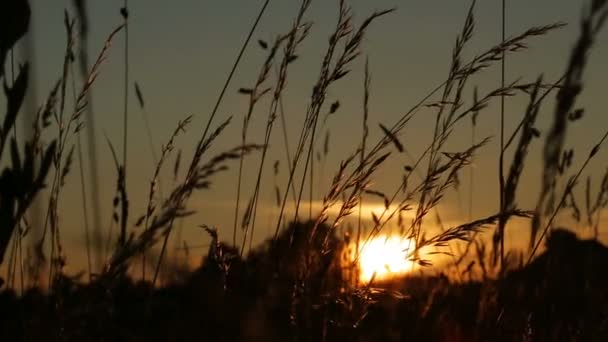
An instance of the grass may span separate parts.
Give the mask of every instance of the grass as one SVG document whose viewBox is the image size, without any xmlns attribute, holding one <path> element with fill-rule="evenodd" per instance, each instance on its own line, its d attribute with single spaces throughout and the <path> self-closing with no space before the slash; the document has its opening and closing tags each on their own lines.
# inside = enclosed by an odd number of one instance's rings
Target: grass
<svg viewBox="0 0 608 342">
<path fill-rule="evenodd" d="M 342 157 L 324 194 L 320 210 L 313 213 L 314 184 L 320 180 L 329 150 L 329 132 L 324 123 L 340 109 L 340 101 L 329 101 L 331 90 L 352 79 L 351 70 L 357 66 L 368 29 L 396 10 L 374 11 L 356 27 L 351 8 L 345 0 L 338 1 L 338 14 L 298 133 L 295 149 L 291 151 L 283 99 L 291 73 L 313 24 L 307 15 L 313 0 L 302 0 L 290 26 L 272 42 L 257 41 L 267 55 L 252 86 L 240 87 L 239 95 L 249 97 L 240 137 L 233 148 L 214 153 L 214 145 L 232 122 L 232 116 L 215 127 L 213 121 L 270 1 L 264 2 L 235 60 L 196 146 L 182 148 L 193 152 L 191 160 L 182 169 L 181 149 L 173 168 L 174 186 L 159 192 L 161 175 L 180 138 L 190 127 L 192 116 L 179 121 L 162 148 L 152 171 L 143 214 L 131 220 L 129 199 L 138 198 L 127 190 L 129 81 L 128 2 L 120 9 L 125 23 L 110 33 L 90 70 L 85 47 L 76 61 L 75 45 L 87 46 L 86 1 L 76 1 L 77 19 L 65 14 L 67 42 L 61 75 L 37 114 L 33 134 L 18 141 L 13 129 L 25 103 L 29 69 L 26 62 L 8 80 L 4 62 L 27 30 L 30 17 L 28 1 L 13 1 L 1 6 L 0 77 L 4 82 L 7 107 L 0 128 L 0 155 L 3 167 L 0 179 L 0 263 L 8 272 L 0 280 L 0 337 L 9 340 L 189 340 L 199 338 L 230 340 L 439 340 L 443 341 L 494 340 L 603 340 L 608 337 L 608 301 L 603 270 L 608 264 L 608 249 L 597 241 L 602 209 L 608 204 L 608 178 L 605 174 L 592 200 L 592 178 L 585 179 L 584 214 L 574 191 L 608 138 L 608 130 L 597 140 L 573 172 L 574 151 L 565 144 L 571 123 L 582 119 L 584 110 L 577 107 L 589 55 L 608 15 L 608 1 L 594 0 L 584 9 L 578 37 L 562 78 L 548 84 L 540 74 L 534 82 L 505 82 L 507 56 L 525 51 L 530 41 L 563 27 L 561 23 L 535 27 L 510 37 L 505 36 L 506 12 L 503 0 L 503 41 L 467 58 L 465 53 L 477 27 L 473 0 L 453 48 L 447 78 L 391 124 L 378 123 L 379 139 L 373 141 L 372 71 L 367 61 L 364 68 L 361 134 L 351 153 Z M 108 139 L 116 170 L 116 191 L 104 255 L 100 227 L 103 223 L 96 203 L 90 219 L 85 200 L 98 201 L 96 184 L 86 184 L 81 137 L 82 127 L 91 126 L 92 90 L 117 35 L 125 34 L 122 161 Z M 440 205 L 450 191 L 458 190 L 462 174 L 470 171 L 470 207 L 474 182 L 471 164 L 493 138 L 477 136 L 476 119 L 494 100 L 501 103 L 498 169 L 499 205 L 496 213 L 460 224 L 434 232 L 424 226 L 433 215 L 441 223 Z M 232 238 L 224 242 L 215 227 L 200 225 L 210 238 L 207 255 L 196 269 L 183 268 L 166 251 L 177 222 L 194 213 L 187 205 L 192 196 L 213 186 L 214 177 L 236 166 L 235 196 Z M 388 280 L 358 280 L 360 250 L 396 222 L 401 235 L 414 243 L 406 258 L 427 270 L 433 261 L 428 249 L 451 260 L 439 274 L 417 273 Z M 87 281 L 66 275 L 61 223 L 63 190 L 77 156 L 79 165 L 87 258 Z M 517 193 L 531 147 L 543 143 L 543 181 L 534 210 L 518 207 Z M 267 187 L 276 190 L 278 216 L 269 239 L 259 246 L 253 246 L 253 237 L 259 221 L 260 195 Z M 423 112 L 434 116 L 431 140 L 416 157 L 411 155 L 403 141 L 408 124 Z M 263 175 L 270 164 L 268 152 L 277 118 L 282 124 L 287 184 L 276 184 L 280 162 L 274 162 L 275 185 L 265 184 Z M 25 218 L 33 202 L 45 190 L 49 195 L 41 238 L 25 257 L 23 239 L 31 229 Z M 524 254 L 505 250 L 505 231 L 513 218 L 530 220 L 530 249 Z M 374 181 L 397 155 L 406 155 L 411 162 L 403 168 L 402 179 L 389 194 L 374 188 Z M 594 228 L 596 240 L 581 240 L 572 232 L 557 228 L 556 217 L 569 209 L 578 220 Z M 465 99 L 474 77 L 493 67 L 501 68 L 501 85 L 495 89 L 475 89 L 472 102 Z M 522 119 L 511 134 L 505 129 L 505 101 L 517 96 L 529 99 Z M 543 140 L 536 125 L 543 102 L 553 94 L 557 98 L 551 127 Z M 455 153 L 449 143 L 467 121 L 471 123 L 471 145 Z M 372 214 L 371 226 L 362 221 L 364 201 L 382 201 L 382 211 Z M 250 142 L 249 129 L 255 119 L 265 124 L 262 142 Z M 240 207 L 245 180 L 255 185 L 245 209 Z M 261 157 L 252 174 L 243 172 L 253 153 Z M 135 93 L 142 112 L 146 115 L 141 88 L 135 83 Z M 159 284 L 163 268 L 172 273 L 172 281 Z M 301 212 L 307 186 L 309 193 L 308 217 Z M 266 104 L 267 115 L 259 120 L 255 113 Z M 75 65 L 79 63 L 82 79 L 79 91 Z M 73 101 L 65 95 L 72 84 Z M 357 228 L 346 229 L 353 217 Z M 293 216 L 285 209 L 292 204 L 295 209 Z M 79 24 L 80 38 L 73 32 Z M 95 152 L 88 157 L 95 164 Z M 412 214 L 410 223 L 403 215 Z"/>
</svg>

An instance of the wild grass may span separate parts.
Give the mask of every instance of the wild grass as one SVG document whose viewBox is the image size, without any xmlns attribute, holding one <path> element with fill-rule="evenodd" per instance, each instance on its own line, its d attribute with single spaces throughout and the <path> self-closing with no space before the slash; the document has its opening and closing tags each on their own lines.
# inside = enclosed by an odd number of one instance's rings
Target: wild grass
<svg viewBox="0 0 608 342">
<path fill-rule="evenodd" d="M 571 176 L 575 152 L 566 145 L 570 123 L 583 119 L 584 109 L 577 106 L 588 58 L 608 15 L 608 1 L 593 0 L 585 8 L 578 37 L 562 78 L 546 84 L 543 75 L 534 75 L 535 81 L 505 81 L 509 55 L 525 52 L 531 42 L 565 26 L 561 23 L 533 27 L 510 37 L 506 37 L 506 8 L 503 0 L 502 42 L 466 57 L 476 30 L 476 1 L 472 1 L 453 47 L 447 77 L 391 124 L 376 121 L 372 105 L 372 72 L 368 58 L 364 62 L 361 134 L 340 162 L 323 194 L 320 211 L 313 212 L 314 184 L 320 183 L 331 143 L 326 121 L 340 110 L 340 100 L 330 101 L 331 90 L 351 80 L 370 28 L 397 9 L 372 12 L 357 27 L 348 1 L 338 0 L 336 19 L 299 128 L 295 150 L 291 150 L 283 99 L 292 70 L 303 57 L 301 52 L 313 26 L 309 13 L 313 0 L 301 0 L 290 26 L 272 41 L 257 40 L 266 56 L 255 79 L 237 92 L 248 99 L 239 138 L 231 149 L 216 153 L 215 143 L 232 123 L 232 116 L 214 126 L 217 113 L 270 1 L 263 1 L 195 146 L 183 146 L 175 156 L 172 185 L 159 190 L 162 174 L 182 135 L 187 134 L 193 117 L 180 120 L 154 159 L 146 194 L 130 194 L 127 185 L 129 137 L 130 63 L 128 29 L 130 23 L 128 0 L 120 10 L 124 23 L 111 32 L 89 70 L 86 1 L 74 1 L 77 16 L 65 12 L 66 46 L 60 76 L 38 111 L 31 138 L 11 136 L 30 88 L 27 61 L 8 77 L 3 65 L 29 27 L 29 2 L 13 0 L 1 12 L 0 77 L 4 83 L 6 110 L 0 129 L 0 189 L 0 265 L 6 266 L 7 276 L 0 279 L 0 336 L 27 339 L 50 337 L 58 340 L 121 339 L 209 339 L 398 340 L 556 340 L 564 336 L 577 340 L 608 335 L 607 308 L 600 268 L 608 264 L 608 249 L 597 242 L 603 209 L 608 205 L 608 171 L 594 192 L 591 175 L 585 179 L 584 215 L 574 191 L 608 138 L 608 129 L 594 144 Z M 124 35 L 124 94 L 122 161 L 108 138 L 116 169 L 116 193 L 104 253 L 96 169 L 97 162 L 91 94 L 117 35 Z M 235 193 L 232 233 L 227 239 L 220 233 L 230 228 L 199 225 L 211 239 L 207 255 L 196 270 L 183 273 L 166 249 L 177 222 L 195 213 L 189 206 L 190 197 L 214 186 L 214 177 L 235 167 L 235 188 L 222 190 Z M 364 281 L 358 279 L 360 251 L 396 224 L 400 236 L 413 244 L 406 258 L 424 270 L 432 267 L 432 255 L 446 255 L 452 259 L 440 275 Z M 474 176 L 471 163 L 496 139 L 478 136 L 477 121 L 495 101 L 500 101 L 498 169 L 499 204 L 497 212 L 477 219 L 472 216 Z M 70 215 L 62 199 L 76 156 L 78 160 L 86 242 L 88 282 L 67 275 L 61 216 Z M 542 186 L 535 209 L 520 208 L 517 196 L 532 147 L 544 141 Z M 470 171 L 469 221 L 443 228 L 440 206 L 451 191 L 459 190 L 461 176 Z M 264 190 L 274 191 L 278 213 L 269 240 L 257 247 L 252 246 Z M 22 241 L 31 229 L 25 215 L 44 189 L 49 195 L 42 233 L 31 256 Z M 423 153 L 413 157 L 404 141 L 407 126 L 422 113 L 433 118 L 430 142 L 418 141 Z M 505 249 L 505 232 L 513 218 L 530 220 L 530 249 L 525 254 Z M 567 209 L 592 229 L 597 240 L 580 240 L 571 233 L 557 228 L 556 217 Z M 401 157 L 408 157 L 399 181 L 387 194 L 375 187 L 379 172 Z M 266 180 L 276 120 L 280 118 L 286 159 L 274 161 L 274 184 L 264 184 Z M 505 103 L 513 97 L 527 97 L 527 107 L 513 132 L 506 132 Z M 493 90 L 471 87 L 473 78 L 492 68 L 501 68 L 501 85 Z M 557 97 L 551 125 L 543 141 L 538 124 L 543 103 L 553 94 Z M 469 121 L 472 139 L 468 147 L 454 152 L 450 143 Z M 80 131 L 87 129 L 92 185 L 86 182 Z M 373 201 L 384 205 L 380 213 L 371 213 L 371 222 L 364 222 L 363 203 Z M 178 282 L 159 284 L 164 263 L 181 277 Z M 132 220 L 129 200 L 143 199 L 146 211 Z M 254 143 L 249 130 L 256 119 L 264 125 L 261 142 Z M 142 113 L 147 116 L 141 87 L 135 82 L 133 88 Z M 260 155 L 253 173 L 245 171 L 251 153 Z M 19 310 L 17 327 L 6 324 L 11 309 Z M 286 165 L 286 184 L 278 184 L 279 165 Z M 307 184 L 309 193 L 308 217 L 301 213 Z M 437 232 L 427 228 L 432 215 L 443 229 Z M 182 151 L 192 151 L 191 161 L 182 168 Z M 21 298 L 15 296 L 17 272 L 20 278 Z M 80 63 L 81 90 L 73 66 Z M 574 292 L 561 303 L 552 303 L 569 291 Z M 74 100 L 70 101 L 66 95 L 71 82 Z M 155 145 L 146 120 L 150 147 Z M 254 184 L 247 198 L 245 182 Z M 193 244 L 183 242 L 186 256 Z M 372 141 L 373 126 L 380 135 Z M 164 325 L 172 336 L 159 331 Z M 293 216 L 285 209 L 293 204 Z M 356 221 L 356 230 L 346 227 Z"/>
</svg>

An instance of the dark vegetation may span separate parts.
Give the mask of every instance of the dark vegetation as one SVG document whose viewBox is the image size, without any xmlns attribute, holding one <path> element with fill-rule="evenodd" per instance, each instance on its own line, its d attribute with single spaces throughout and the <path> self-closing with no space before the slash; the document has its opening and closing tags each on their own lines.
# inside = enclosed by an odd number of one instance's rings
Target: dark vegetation
<svg viewBox="0 0 608 342">
<path fill-rule="evenodd" d="M 528 266 L 508 273 L 502 279 L 456 283 L 445 276 L 408 276 L 347 293 L 342 286 L 345 279 L 339 262 L 340 241 L 332 236 L 333 253 L 313 253 L 307 245 L 311 225 L 296 224 L 284 231 L 275 246 L 270 240 L 243 260 L 236 249 L 220 243 L 211 248 L 199 267 L 172 285 L 154 289 L 149 282 L 134 281 L 124 277 L 107 284 L 98 282 L 83 284 L 67 277 L 57 277 L 52 294 L 48 295 L 33 287 L 20 297 L 11 289 L 0 293 L 0 339 L 5 340 L 51 341 L 190 340 L 201 338 L 208 340 L 300 340 L 374 341 L 378 340 L 485 341 L 605 341 L 608 336 L 608 280 L 600 271 L 608 266 L 608 248 L 592 240 L 580 240 L 571 232 L 560 229 L 554 231 L 547 241 L 548 249 Z M 310 275 L 303 284 L 298 282 L 298 273 L 304 262 L 311 262 Z M 295 248 L 289 243 L 291 232 L 300 231 L 295 240 Z M 297 301 L 293 301 L 295 291 L 299 293 Z"/>
<path fill-rule="evenodd" d="M 259 196 L 264 187 L 262 177 L 275 120 L 285 127 L 282 98 L 290 68 L 298 62 L 298 49 L 313 26 L 306 17 L 311 0 L 302 0 L 292 26 L 273 42 L 258 41 L 268 55 L 253 86 L 238 89 L 250 101 L 237 147 L 211 156 L 214 141 L 231 122 L 231 117 L 212 129 L 217 109 L 243 54 L 238 57 L 189 163 L 180 171 L 181 152 L 174 167 L 176 186 L 162 197 L 158 190 L 159 175 L 183 132 L 190 126 L 190 117 L 180 121 L 154 162 L 146 212 L 130 221 L 127 162 L 128 127 L 125 120 L 122 162 L 111 142 L 107 142 L 115 161 L 117 179 L 112 222 L 120 229 L 105 242 L 101 238 L 97 211 L 90 232 L 87 214 L 82 226 L 87 239 L 87 273 L 74 276 L 66 274 L 60 222 L 62 189 L 76 161 L 83 176 L 80 134 L 84 126 L 91 125 L 91 92 L 115 34 L 128 34 L 129 14 L 127 0 L 120 11 L 125 23 L 112 32 L 91 66 L 83 43 L 76 49 L 76 36 L 86 43 L 87 21 L 86 0 L 75 1 L 76 20 L 66 10 L 65 25 L 68 44 L 59 79 L 35 115 L 32 134 L 18 141 L 14 123 L 22 113 L 29 83 L 27 62 L 14 66 L 12 49 L 28 30 L 30 8 L 27 0 L 4 0 L 0 6 L 0 74 L 7 106 L 0 128 L 0 265 L 6 266 L 8 276 L 0 278 L 0 341 L 288 340 L 534 341 L 608 341 L 608 249 L 597 241 L 601 212 L 608 204 L 608 173 L 594 192 L 587 177 L 584 210 L 579 206 L 573 189 L 601 149 L 608 132 L 578 161 L 574 171 L 574 151 L 565 145 L 569 126 L 582 118 L 584 111 L 575 104 L 583 88 L 583 74 L 591 49 L 608 15 L 608 1 L 594 0 L 586 4 L 578 36 L 562 78 L 547 84 L 540 75 L 534 83 L 517 81 L 483 93 L 475 89 L 472 102 L 464 100 L 470 78 L 503 61 L 507 55 L 524 51 L 529 40 L 560 28 L 562 24 L 533 27 L 465 60 L 463 53 L 475 30 L 475 0 L 456 39 L 448 78 L 392 125 L 378 123 L 383 135 L 375 144 L 369 138 L 371 70 L 365 64 L 362 134 L 352 153 L 341 162 L 324 197 L 322 210 L 309 221 L 292 220 L 284 211 L 288 201 L 299 211 L 306 185 L 314 184 L 314 162 L 327 156 L 327 144 L 315 155 L 325 119 L 339 110 L 340 102 L 327 103 L 328 90 L 347 77 L 359 56 L 367 27 L 393 10 L 375 12 L 355 28 L 349 5 L 338 0 L 338 17 L 310 99 L 297 145 L 291 150 L 285 137 L 288 181 L 282 190 L 275 184 L 279 214 L 274 236 L 258 247 L 252 247 Z M 449 149 L 449 136 L 467 120 L 475 131 L 477 117 L 491 101 L 526 95 L 530 102 L 517 129 L 508 135 L 501 117 L 499 212 L 430 234 L 422 223 L 435 212 L 447 191 L 454 188 L 476 154 L 490 139 L 473 139 L 469 148 L 456 153 Z M 159 286 L 159 272 L 165 262 L 168 241 L 178 221 L 189 215 L 188 200 L 193 193 L 210 188 L 214 176 L 235 162 L 239 165 L 232 241 L 221 241 L 215 228 L 202 225 L 211 240 L 208 253 L 194 271 L 174 269 L 174 279 Z M 444 272 L 362 283 L 357 278 L 358 249 L 395 222 L 404 237 L 416 242 L 408 259 L 424 267 L 431 263 L 420 250 L 428 246 L 444 254 L 457 241 L 465 244 Z M 407 152 L 400 138 L 407 123 L 421 110 L 434 112 L 434 134 L 424 153 L 404 167 L 403 180 L 388 195 L 373 188 L 372 179 L 388 159 Z M 534 211 L 517 207 L 516 195 L 530 145 L 542 141 L 536 122 L 542 102 L 551 94 L 557 99 L 553 120 L 544 140 L 542 188 Z M 530 219 L 530 249 L 520 257 L 504 248 L 505 231 L 514 217 Z M 40 238 L 28 250 L 24 239 L 33 229 L 24 217 L 41 191 L 49 195 Z M 252 153 L 262 154 L 254 189 L 246 208 L 239 208 L 244 159 Z M 249 143 L 248 127 L 261 97 L 271 97 L 263 143 Z M 556 228 L 556 216 L 566 210 L 595 231 L 595 239 L 582 240 L 569 230 Z M 364 228 L 359 207 L 368 196 L 384 201 L 384 213 L 373 215 L 373 225 Z M 343 228 L 345 217 L 359 215 L 358 225 L 348 233 Z M 266 0 L 243 49 L 247 46 L 268 4 Z M 129 76 L 125 67 L 125 119 L 127 112 Z M 145 111 L 142 90 L 135 84 L 137 100 Z M 111 245 L 110 256 L 102 260 L 101 246 Z M 160 254 L 150 262 L 153 247 L 160 246 Z M 126 38 L 125 66 L 129 65 L 128 42 Z M 414 212 L 408 224 L 401 213 Z M 88 184 L 80 181 L 84 201 Z M 338 215 L 329 215 L 330 207 L 339 207 Z M 67 93 L 76 83 L 72 100 Z M 72 70 L 80 63 L 80 75 Z M 491 229 L 491 242 L 484 238 Z"/>
</svg>

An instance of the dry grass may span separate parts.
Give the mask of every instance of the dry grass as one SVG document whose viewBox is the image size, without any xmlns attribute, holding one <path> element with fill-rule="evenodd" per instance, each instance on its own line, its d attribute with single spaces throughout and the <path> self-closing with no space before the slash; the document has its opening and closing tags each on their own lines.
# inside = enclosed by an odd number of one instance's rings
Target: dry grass
<svg viewBox="0 0 608 342">
<path fill-rule="evenodd" d="M 157 327 L 146 322 L 161 321 L 176 334 L 165 338 L 224 337 L 228 339 L 265 338 L 281 340 L 293 335 L 305 340 L 427 339 L 456 340 L 554 340 L 559 332 L 575 339 L 607 335 L 608 324 L 593 317 L 607 314 L 608 302 L 599 289 L 606 283 L 597 277 L 599 267 L 608 262 L 606 248 L 594 241 L 582 241 L 554 227 L 558 214 L 568 208 L 599 235 L 602 209 L 608 205 L 608 171 L 595 191 L 590 176 L 586 180 L 583 212 L 573 191 L 608 138 L 608 131 L 594 144 L 576 171 L 568 177 L 575 152 L 565 144 L 571 122 L 582 119 L 584 110 L 575 103 L 583 89 L 583 76 L 589 55 L 608 15 L 608 2 L 595 0 L 586 8 L 580 26 L 581 32 L 562 78 L 546 85 L 541 74 L 533 83 L 517 80 L 494 89 L 475 90 L 472 101 L 466 99 L 473 77 L 501 65 L 509 55 L 525 51 L 531 39 L 541 37 L 564 25 L 560 23 L 530 28 L 465 59 L 476 29 L 474 0 L 453 46 L 447 77 L 392 124 L 378 123 L 379 139 L 371 142 L 370 129 L 373 125 L 371 69 L 367 60 L 364 68 L 361 137 L 341 161 L 324 193 L 320 212 L 313 212 L 314 185 L 329 155 L 330 133 L 325 122 L 340 109 L 340 100 L 328 101 L 332 89 L 348 79 L 360 58 L 368 28 L 395 9 L 374 12 L 355 27 L 351 8 L 345 0 L 338 1 L 338 13 L 302 121 L 294 151 L 290 151 L 282 98 L 313 23 L 307 18 L 312 0 L 302 0 L 288 29 L 271 42 L 257 41 L 267 55 L 252 85 L 240 87 L 239 94 L 249 98 L 236 147 L 222 152 L 213 152 L 214 144 L 232 122 L 232 116 L 213 129 L 213 121 L 242 58 L 270 1 L 266 0 L 248 34 L 181 178 L 181 149 L 173 168 L 174 185 L 165 196 L 159 188 L 162 171 L 193 117 L 180 121 L 161 149 L 150 176 L 144 211 L 130 226 L 129 201 L 138 198 L 127 190 L 129 71 L 129 42 L 125 39 L 125 99 L 122 163 L 108 140 L 117 173 L 113 216 L 109 224 L 120 226 L 118 234 L 108 231 L 108 256 L 103 256 L 99 227 L 90 235 L 88 212 L 84 216 L 89 282 L 81 282 L 64 274 L 65 256 L 61 235 L 62 192 L 78 153 L 83 201 L 87 198 L 80 135 L 82 127 L 94 124 L 91 118 L 91 92 L 104 61 L 110 56 L 112 39 L 120 33 L 128 37 L 128 2 L 120 9 L 125 23 L 110 33 L 92 67 L 88 71 L 86 2 L 76 0 L 77 20 L 65 15 L 67 41 L 61 75 L 38 112 L 33 135 L 19 144 L 12 132 L 28 88 L 28 63 L 21 67 L 9 83 L 3 64 L 19 39 L 25 34 L 30 15 L 27 2 L 9 2 L 14 18 L 1 21 L 0 77 L 4 82 L 7 108 L 0 130 L 0 158 L 7 156 L 0 178 L 0 265 L 7 265 L 6 289 L 0 293 L 0 304 L 23 308 L 18 320 L 24 325 L 0 336 L 36 336 L 46 331 L 58 340 L 91 339 L 96 320 L 109 327 L 101 333 L 109 339 L 156 336 Z M 443 227 L 439 206 L 451 190 L 459 191 L 460 176 L 469 170 L 477 154 L 491 143 L 491 137 L 476 137 L 477 119 L 494 100 L 503 102 L 517 96 L 528 96 L 528 104 L 516 129 L 509 135 L 501 115 L 498 181 L 500 189 L 498 212 L 450 227 Z M 231 239 L 225 242 L 216 227 L 200 225 L 212 237 L 208 255 L 195 272 L 180 272 L 178 263 L 166 257 L 167 246 L 176 222 L 194 213 L 187 204 L 192 195 L 210 188 L 216 175 L 227 170 L 236 163 L 236 194 Z M 357 279 L 359 251 L 397 222 L 401 236 L 415 242 L 407 258 L 425 268 L 432 261 L 421 252 L 424 247 L 453 258 L 445 273 L 453 272 L 463 284 L 454 284 L 444 276 L 404 279 L 383 283 L 373 278 L 364 284 Z M 551 127 L 544 139 L 542 185 L 535 210 L 520 209 L 516 195 L 527 166 L 529 150 L 542 139 L 536 124 L 544 101 L 556 91 L 558 98 Z M 22 240 L 30 228 L 25 215 L 46 184 L 50 195 L 42 233 L 33 256 L 24 257 Z M 274 190 L 279 214 L 270 240 L 255 249 L 252 243 L 262 194 L 267 188 Z M 418 156 L 412 156 L 403 142 L 407 125 L 421 113 L 434 115 L 432 136 Z M 531 219 L 530 250 L 526 255 L 504 250 L 505 234 L 511 218 Z M 576 306 L 591 324 L 574 318 L 561 306 L 546 312 L 544 306 L 571 289 L 587 302 L 597 302 L 596 311 Z M 374 181 L 392 158 L 404 155 L 411 160 L 389 194 L 375 188 Z M 274 184 L 264 184 L 273 132 L 280 114 L 287 159 L 274 162 Z M 247 207 L 243 209 L 246 157 L 254 152 L 260 154 Z M 471 145 L 459 151 L 451 149 L 451 139 L 467 121 L 472 125 Z M 156 289 L 163 263 L 168 263 L 182 281 Z M 383 202 L 383 209 L 366 225 L 362 204 L 370 197 Z M 251 143 L 249 130 L 255 119 L 265 124 L 262 142 Z M 562 287 L 557 260 L 576 276 L 569 289 Z M 79 46 L 82 85 L 76 93 L 75 46 Z M 301 207 L 307 183 L 310 194 L 308 221 L 302 220 Z M 14 289 L 19 274 L 23 299 L 13 298 L 8 288 Z M 278 185 L 279 164 L 286 164 L 287 184 Z M 424 223 L 434 216 L 443 230 L 434 233 Z M 357 223 L 353 246 L 346 221 L 355 218 Z M 99 206 L 94 204 L 92 226 L 101 227 Z M 144 99 L 138 83 L 134 92 L 145 115 Z M 265 118 L 254 115 L 269 96 Z M 73 109 L 66 95 L 70 80 L 74 89 Z M 37 294 L 47 275 L 48 295 Z M 92 254 L 100 260 L 101 270 L 94 270 Z M 155 262 L 149 258 L 156 246 L 161 249 Z M 512 147 L 513 158 L 505 171 L 506 157 Z M 42 302 L 45 309 L 36 309 L 27 301 Z M 287 205 L 295 205 L 294 217 L 288 217 Z M 0 328 L 5 327 L 6 314 L 0 312 Z M 578 282 L 591 281 L 589 288 L 579 288 Z M 80 314 L 86 317 L 82 327 L 77 326 Z M 548 251 L 537 256 L 544 241 Z M 135 316 L 126 306 L 135 302 Z M 263 322 L 253 329 L 248 321 Z M 466 246 L 454 255 L 460 241 Z M 524 319 L 516 317 L 519 310 L 527 315 Z M 556 323 L 554 331 L 544 325 Z M 172 316 L 163 321 L 165 310 Z M 492 229 L 492 240 L 484 239 Z M 146 271 L 153 266 L 153 277 Z"/>
</svg>

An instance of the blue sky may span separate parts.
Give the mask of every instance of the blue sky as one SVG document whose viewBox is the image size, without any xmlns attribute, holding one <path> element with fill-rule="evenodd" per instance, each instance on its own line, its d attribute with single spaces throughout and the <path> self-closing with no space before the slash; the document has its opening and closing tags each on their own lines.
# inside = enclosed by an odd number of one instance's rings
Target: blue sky
<svg viewBox="0 0 608 342">
<path fill-rule="evenodd" d="M 182 148 L 186 161 L 190 157 L 191 147 L 197 141 L 234 59 L 263 1 L 225 0 L 185 1 L 131 0 L 130 6 L 130 83 L 137 81 L 143 90 L 156 149 L 160 149 L 179 120 L 194 114 L 194 120 L 187 133 L 178 139 L 177 148 Z M 470 1 L 426 0 L 352 0 L 357 23 L 374 10 L 396 7 L 398 11 L 374 23 L 365 39 L 361 58 L 369 57 L 373 80 L 370 121 L 372 141 L 380 136 L 377 123 L 390 124 L 446 77 L 453 45 L 467 12 Z M 576 37 L 582 2 L 565 0 L 510 0 L 508 4 L 508 35 L 519 33 L 532 26 L 564 21 L 570 25 L 545 37 L 531 40 L 529 50 L 507 59 L 507 82 L 520 78 L 533 82 L 541 72 L 547 81 L 556 80 L 564 70 L 570 49 Z M 115 182 L 110 153 L 102 139 L 104 132 L 121 151 L 123 92 L 123 38 L 120 34 L 116 39 L 94 89 L 94 97 L 102 189 L 103 219 L 109 221 Z M 294 146 L 312 87 L 337 14 L 337 1 L 314 0 L 307 18 L 314 23 L 310 36 L 299 53 L 301 57 L 291 70 L 284 101 Z M 320 173 L 318 188 L 324 190 L 340 160 L 356 147 L 360 134 L 363 75 L 363 63 L 354 63 L 352 74 L 329 91 L 328 101 L 339 100 L 343 106 L 328 124 L 332 137 L 329 160 Z M 72 1 L 33 0 L 33 44 L 35 48 L 36 86 L 39 103 L 60 74 L 64 50 L 63 11 Z M 578 105 L 586 107 L 586 119 L 574 125 L 567 144 L 582 152 L 575 156 L 576 165 L 607 128 L 605 86 L 608 69 L 602 62 L 608 57 L 608 37 L 604 32 L 593 52 L 585 79 L 587 88 Z M 130 194 L 132 221 L 145 210 L 148 183 L 153 172 L 152 159 L 142 119 L 131 85 L 128 189 Z M 255 43 L 247 51 L 218 114 L 217 124 L 233 114 L 233 124 L 218 141 L 214 153 L 235 146 L 239 140 L 242 119 L 248 99 L 238 94 L 236 89 L 252 85 L 266 54 Z M 192 227 L 202 223 L 218 226 L 222 235 L 229 237 L 232 225 L 236 174 L 234 169 L 216 178 L 213 190 L 195 196 L 189 204 L 200 213 L 188 222 Z M 475 162 L 474 216 L 485 216 L 497 210 L 496 153 L 498 146 L 494 143 L 487 147 Z M 498 43 L 500 38 L 500 4 L 498 0 L 477 1 L 475 37 L 465 54 L 469 57 Z M 95 56 L 109 33 L 121 23 L 119 12 L 123 0 L 89 1 L 91 34 L 89 44 L 91 56 Z M 299 6 L 296 0 L 272 1 L 254 38 L 269 41 L 289 28 Z M 78 175 L 73 172 L 66 188 L 62 221 L 69 233 L 67 239 L 74 243 L 82 241 Z M 420 153 L 430 141 L 433 112 L 422 112 L 403 133 L 402 141 L 412 154 Z M 541 144 L 531 150 L 518 201 L 524 208 L 531 208 L 536 199 L 540 174 Z M 399 183 L 401 166 L 409 161 L 398 155 L 380 173 L 375 187 L 388 191 Z M 478 136 L 493 136 L 497 142 L 498 114 L 496 101 L 481 114 Z M 463 196 L 451 193 L 442 207 L 449 221 L 458 222 L 467 210 Z M 269 208 L 260 218 L 262 226 L 271 226 L 274 181 L 270 164 L 264 180 L 268 187 L 261 195 Z M 513 129 L 523 113 L 525 102 L 521 97 L 507 102 L 507 132 Z M 499 68 L 492 68 L 473 80 L 483 93 L 499 85 Z M 281 177 L 285 174 L 284 152 L 278 124 L 271 145 L 269 161 L 280 160 L 283 167 Z M 266 113 L 264 104 L 254 115 L 250 140 L 261 143 Z M 448 146 L 456 150 L 463 149 L 469 141 L 469 127 L 463 125 Z M 589 168 L 597 179 L 606 166 L 608 153 L 602 152 Z M 547 101 L 539 119 L 541 132 L 550 123 L 553 101 Z M 204 234 L 187 225 L 184 235 L 193 241 L 205 241 Z M 247 159 L 246 168 L 252 174 L 257 167 L 258 156 Z M 245 182 L 244 193 L 245 203 L 250 196 L 252 185 L 250 179 Z M 162 181 L 167 190 L 172 182 L 166 176 Z M 518 233 L 528 237 L 525 228 L 518 228 Z M 256 239 L 261 239 L 268 230 L 264 228 Z M 286 180 L 279 178 L 282 189 Z"/>
</svg>

